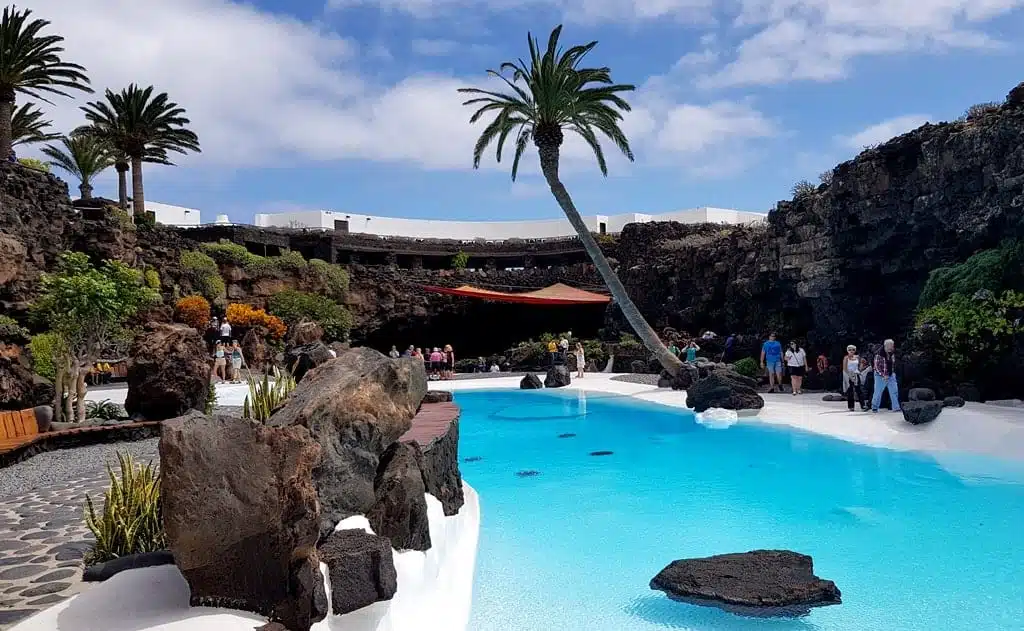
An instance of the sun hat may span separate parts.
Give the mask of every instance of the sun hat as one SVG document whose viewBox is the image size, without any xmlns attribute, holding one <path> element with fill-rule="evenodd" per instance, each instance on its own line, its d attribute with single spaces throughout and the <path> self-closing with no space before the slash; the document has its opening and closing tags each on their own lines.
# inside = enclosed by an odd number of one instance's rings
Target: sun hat
<svg viewBox="0 0 1024 631">
<path fill-rule="evenodd" d="M 848 351 L 855 351 L 857 350 L 856 346 L 851 344 L 852 345 L 848 345 L 846 349 Z"/>
</svg>

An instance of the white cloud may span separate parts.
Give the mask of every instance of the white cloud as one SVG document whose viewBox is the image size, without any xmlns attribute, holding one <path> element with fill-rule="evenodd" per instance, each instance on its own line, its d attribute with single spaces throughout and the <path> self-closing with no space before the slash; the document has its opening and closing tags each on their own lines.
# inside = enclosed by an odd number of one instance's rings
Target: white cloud
<svg viewBox="0 0 1024 631">
<path fill-rule="evenodd" d="M 889 119 L 870 126 L 856 133 L 846 136 L 842 136 L 837 139 L 841 145 L 858 151 L 867 146 L 873 146 L 917 128 L 929 121 L 930 116 L 921 114 L 910 114 Z"/>
<path fill-rule="evenodd" d="M 483 126 L 467 124 L 471 111 L 461 105 L 466 96 L 455 92 L 470 81 L 449 75 L 419 73 L 384 86 L 360 67 L 382 55 L 379 44 L 364 46 L 314 25 L 224 0 L 76 0 L 34 0 L 36 14 L 53 22 L 52 31 L 65 36 L 66 60 L 84 64 L 99 94 L 58 100 L 55 108 L 46 107 L 59 130 L 70 130 L 84 121 L 78 105 L 100 97 L 104 87 L 119 89 L 131 82 L 154 85 L 185 107 L 202 144 L 203 154 L 178 158 L 179 164 L 222 176 L 234 169 L 259 166 L 291 166 L 308 161 L 361 160 L 410 163 L 427 169 L 463 170 L 471 168 L 473 145 Z M 703 106 L 687 105 L 682 110 L 691 128 L 681 129 L 675 103 L 664 99 L 651 87 L 635 95 L 636 108 L 624 125 L 642 162 L 670 156 L 706 154 L 715 151 L 715 137 L 731 143 L 764 136 L 752 119 L 753 109 L 727 111 L 722 104 L 713 104 L 702 118 Z M 578 139 L 570 135 L 563 150 L 567 170 L 596 171 L 591 151 Z M 538 171 L 533 149 L 522 165 L 525 176 Z M 511 157 L 497 166 L 490 152 L 482 166 L 508 171 Z M 612 169 L 620 169 L 626 163 L 606 144 Z M 486 87 L 482 74 L 471 82 Z"/>
<path fill-rule="evenodd" d="M 449 55 L 456 51 L 459 47 L 458 43 L 454 41 L 445 39 L 414 39 L 410 44 L 410 49 L 414 54 L 428 56 L 444 56 Z"/>
<path fill-rule="evenodd" d="M 329 11 L 358 6 L 375 6 L 387 11 L 399 11 L 419 17 L 434 17 L 468 9 L 482 8 L 496 11 L 527 9 L 535 7 L 550 7 L 560 11 L 568 18 L 578 22 L 604 22 L 625 19 L 638 20 L 664 18 L 708 18 L 716 0 L 326 0 L 326 7 Z"/>
</svg>

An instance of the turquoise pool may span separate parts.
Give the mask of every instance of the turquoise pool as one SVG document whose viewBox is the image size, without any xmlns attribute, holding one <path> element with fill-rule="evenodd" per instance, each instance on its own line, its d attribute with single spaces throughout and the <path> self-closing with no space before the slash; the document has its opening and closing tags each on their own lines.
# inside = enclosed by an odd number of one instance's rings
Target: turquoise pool
<svg viewBox="0 0 1024 631">
<path fill-rule="evenodd" d="M 724 430 L 701 427 L 691 413 L 619 397 L 563 391 L 487 391 L 456 394 L 463 409 L 460 450 L 463 476 L 481 494 L 482 518 L 471 631 L 649 631 L 669 629 L 704 631 L 776 630 L 781 631 L 995 631 L 1024 629 L 1024 485 L 1015 465 L 971 458 L 971 477 L 952 474 L 927 455 L 870 448 L 803 432 L 742 424 Z M 796 619 L 753 619 L 673 601 L 647 587 L 650 579 L 672 559 L 755 549 L 787 548 L 813 555 L 818 576 L 834 580 L 843 592 L 843 605 L 816 609 Z M 609 456 L 590 456 L 593 451 L 613 451 Z"/>
</svg>

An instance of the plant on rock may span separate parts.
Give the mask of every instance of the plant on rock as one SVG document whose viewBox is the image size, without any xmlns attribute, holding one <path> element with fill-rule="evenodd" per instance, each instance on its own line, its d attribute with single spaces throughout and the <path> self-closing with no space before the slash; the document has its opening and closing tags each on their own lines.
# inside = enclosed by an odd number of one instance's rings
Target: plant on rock
<svg viewBox="0 0 1024 631">
<path fill-rule="evenodd" d="M 85 517 L 86 525 L 96 539 L 93 548 L 85 557 L 86 564 L 94 564 L 129 555 L 162 550 L 167 546 L 161 520 L 160 477 L 153 464 L 135 463 L 129 454 L 118 452 L 119 471 L 117 475 L 108 463 L 107 470 L 110 486 L 104 494 L 102 508 L 98 511 L 90 497 L 86 495 Z"/>
<path fill-rule="evenodd" d="M 40 284 L 42 292 L 33 309 L 38 322 L 48 324 L 59 342 L 50 349 L 57 354 L 53 359 L 56 385 L 55 412 L 59 415 L 63 405 L 64 419 L 81 421 L 86 418 L 85 399 L 87 373 L 103 353 L 127 343 L 126 323 L 141 309 L 159 300 L 158 293 L 146 286 L 139 271 L 129 267 L 118 261 L 105 260 L 100 268 L 93 266 L 85 253 L 64 253 L 55 273 L 42 274 Z M 77 402 L 77 409 L 72 409 L 73 395 Z"/>
<path fill-rule="evenodd" d="M 736 372 L 744 376 L 754 378 L 758 377 L 760 374 L 757 361 L 749 357 L 745 357 L 736 361 L 733 365 Z"/>
<path fill-rule="evenodd" d="M 19 344 L 29 340 L 28 331 L 19 325 L 17 321 L 10 317 L 5 315 L 0 315 L 0 343 L 5 342 L 11 342 Z"/>
<path fill-rule="evenodd" d="M 13 148 L 13 118 L 15 111 L 16 95 L 20 93 L 44 100 L 42 93 L 69 96 L 68 91 L 73 90 L 92 92 L 82 66 L 62 60 L 64 37 L 44 33 L 51 23 L 42 19 L 31 19 L 32 10 L 18 10 L 12 6 L 4 7 L 0 21 L 0 160 L 6 160 Z"/>
<path fill-rule="evenodd" d="M 351 316 L 347 309 L 325 296 L 292 290 L 285 290 L 271 296 L 268 307 L 271 313 L 281 318 L 290 328 L 304 321 L 313 321 L 319 324 L 324 332 L 324 340 L 328 342 L 346 339 L 352 324 Z"/>
<path fill-rule="evenodd" d="M 500 161 L 506 140 L 513 135 L 515 148 L 511 170 L 512 180 L 516 179 L 521 159 L 531 141 L 538 149 L 542 172 L 553 195 L 574 228 L 580 240 L 626 319 L 647 347 L 671 374 L 677 374 L 683 364 L 661 341 L 636 307 L 579 213 L 559 175 L 560 151 L 566 130 L 578 134 L 593 152 L 602 174 L 607 175 L 607 164 L 597 134 L 605 135 L 631 162 L 634 157 L 627 138 L 620 127 L 622 113 L 632 108 L 619 94 L 635 90 L 633 85 L 614 84 L 607 67 L 591 68 L 581 67 L 582 60 L 597 46 L 597 41 L 563 50 L 558 45 L 562 27 L 558 26 L 550 34 L 546 51 L 541 52 L 538 41 L 528 34 L 529 61 L 504 62 L 499 71 L 489 70 L 489 74 L 504 83 L 509 91 L 503 93 L 475 88 L 461 88 L 460 92 L 479 95 L 463 103 L 478 108 L 469 121 L 474 124 L 486 114 L 493 113 L 495 117 L 482 132 L 474 148 L 473 164 L 478 169 L 484 152 L 492 142 L 497 141 L 496 158 Z"/>
<path fill-rule="evenodd" d="M 240 329 L 249 329 L 255 327 L 264 327 L 272 339 L 281 339 L 287 331 L 287 327 L 281 319 L 275 316 L 267 314 L 264 309 L 255 309 L 250 305 L 238 303 L 233 303 L 228 305 L 225 316 L 232 327 Z"/>
<path fill-rule="evenodd" d="M 100 420 L 115 420 L 121 418 L 122 415 L 120 407 L 112 402 L 108 398 L 101 401 L 88 401 L 86 405 L 86 418 Z"/>
<path fill-rule="evenodd" d="M 201 332 L 205 330 L 211 319 L 211 308 L 210 303 L 202 296 L 196 295 L 192 295 L 181 298 L 175 304 L 174 316 L 176 321 L 183 323 Z"/>
<path fill-rule="evenodd" d="M 209 300 L 215 302 L 225 296 L 226 290 L 224 282 L 220 275 L 216 261 L 204 252 L 190 250 L 181 252 L 180 261 L 185 277 L 190 283 L 194 290 L 198 291 Z"/>
<path fill-rule="evenodd" d="M 308 267 L 311 273 L 324 285 L 329 296 L 335 299 L 340 300 L 344 298 L 349 289 L 349 284 L 350 280 L 347 271 L 339 265 L 329 263 L 320 259 L 310 259 L 308 263 Z"/>
<path fill-rule="evenodd" d="M 18 163 L 28 168 L 45 173 L 50 173 L 50 165 L 44 161 L 34 158 L 28 157 L 18 158 Z"/>
<path fill-rule="evenodd" d="M 465 270 L 468 264 L 469 258 L 468 254 L 463 251 L 459 251 L 452 257 L 451 266 L 452 270 Z"/>
<path fill-rule="evenodd" d="M 944 301 L 954 294 L 970 296 L 983 288 L 997 293 L 1009 289 L 1024 291 L 1024 240 L 1007 240 L 997 248 L 978 251 L 962 263 L 932 270 L 919 298 L 919 309 L 926 309 Z"/>
<path fill-rule="evenodd" d="M 273 379 L 266 373 L 261 380 L 250 374 L 247 379 L 249 392 L 243 403 L 243 418 L 265 423 L 275 411 L 285 403 L 295 388 L 296 380 L 289 372 L 281 370 L 275 367 L 272 372 Z"/>
</svg>

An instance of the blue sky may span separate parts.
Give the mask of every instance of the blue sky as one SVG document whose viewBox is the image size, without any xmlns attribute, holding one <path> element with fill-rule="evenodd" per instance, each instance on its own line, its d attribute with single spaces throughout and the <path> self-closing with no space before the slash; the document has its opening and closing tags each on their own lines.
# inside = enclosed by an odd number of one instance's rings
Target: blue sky
<svg viewBox="0 0 1024 631">
<path fill-rule="evenodd" d="M 526 31 L 545 37 L 554 25 L 565 22 L 565 43 L 600 42 L 590 61 L 612 67 L 614 80 L 638 85 L 626 126 L 638 158 L 635 164 L 613 159 L 611 177 L 601 177 L 590 155 L 574 140 L 565 146 L 564 178 L 583 214 L 664 211 L 706 205 L 767 212 L 799 179 L 811 179 L 869 145 L 929 121 L 953 120 L 974 102 L 1000 101 L 1022 79 L 1022 0 L 355 0 L 260 0 L 246 4 L 215 0 L 33 0 L 32 8 L 66 38 L 67 58 L 87 66 L 96 88 L 120 88 L 132 81 L 155 84 L 188 110 L 204 148 L 202 155 L 181 157 L 176 168 L 151 166 L 145 171 L 148 199 L 202 209 L 206 221 L 223 212 L 240 222 L 250 222 L 254 212 L 315 208 L 393 216 L 456 219 L 552 218 L 560 213 L 537 174 L 535 150 L 517 184 L 510 181 L 507 163 L 497 166 L 491 156 L 478 172 L 471 169 L 471 148 L 480 127 L 472 128 L 456 87 L 485 84 L 484 70 L 526 53 Z M 81 98 L 44 106 L 60 131 L 79 124 Z M 99 181 L 97 193 L 115 197 L 111 173 Z"/>
</svg>

